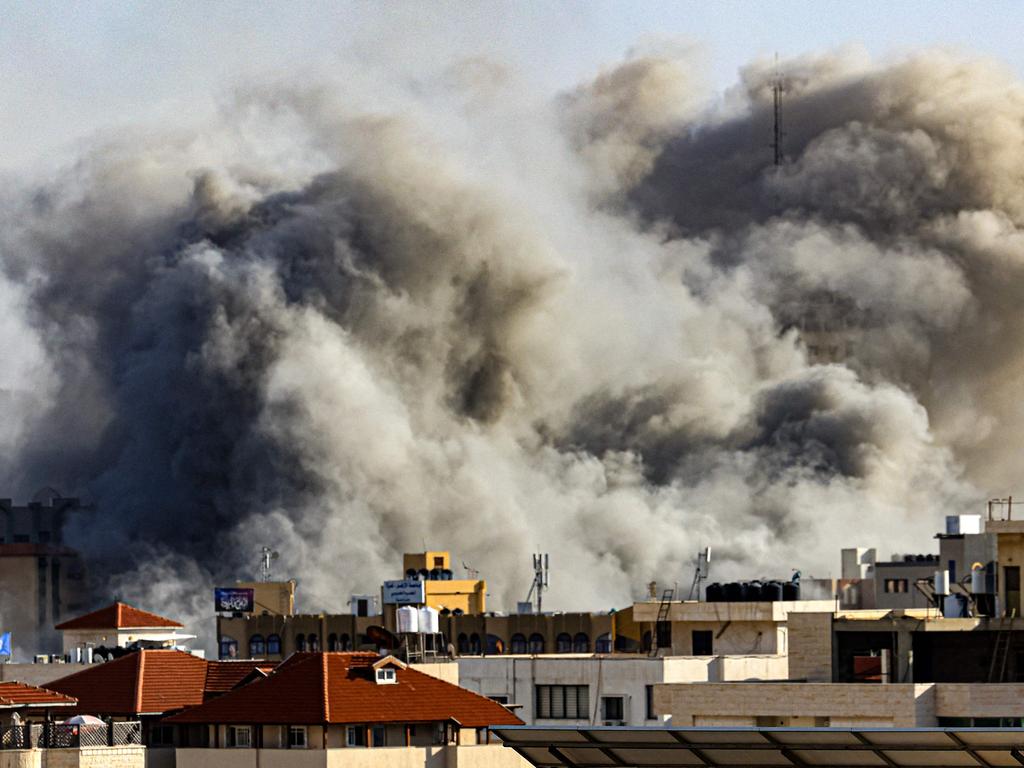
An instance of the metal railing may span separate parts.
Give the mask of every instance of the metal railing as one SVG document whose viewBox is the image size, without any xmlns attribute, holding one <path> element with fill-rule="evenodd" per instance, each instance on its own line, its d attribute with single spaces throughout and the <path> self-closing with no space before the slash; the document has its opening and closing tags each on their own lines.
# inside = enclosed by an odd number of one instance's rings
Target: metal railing
<svg viewBox="0 0 1024 768">
<path fill-rule="evenodd" d="M 73 748 L 107 746 L 142 745 L 142 732 L 141 723 L 136 721 L 96 724 L 68 725 L 55 723 L 29 724 L 0 727 L 0 749 L 61 748 Z"/>
</svg>

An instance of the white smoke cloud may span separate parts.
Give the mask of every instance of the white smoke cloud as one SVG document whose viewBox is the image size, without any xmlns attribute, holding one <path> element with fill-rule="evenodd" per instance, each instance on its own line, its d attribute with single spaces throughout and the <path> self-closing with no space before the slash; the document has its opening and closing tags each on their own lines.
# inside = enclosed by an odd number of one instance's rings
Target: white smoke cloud
<svg viewBox="0 0 1024 768">
<path fill-rule="evenodd" d="M 142 134 L 101 146 L 57 181 L 13 196 L 3 262 L 39 350 L 25 359 L 51 371 L 50 408 L 21 423 L 10 478 L 88 491 L 97 500 L 96 520 L 68 535 L 110 576 L 109 589 L 199 621 L 211 582 L 249 575 L 258 545 L 269 542 L 283 554 L 279 574 L 298 577 L 305 608 L 333 610 L 399 572 L 401 552 L 444 547 L 484 572 L 496 605 L 508 607 L 528 589 L 530 551 L 552 553 L 552 607 L 587 610 L 625 604 L 651 579 L 685 582 L 698 547 L 716 547 L 716 579 L 833 572 L 840 547 L 870 544 L 920 550 L 945 514 L 969 511 L 991 484 L 1012 481 L 1012 462 L 990 461 L 1006 447 L 997 425 L 1020 420 L 1012 394 L 1018 261 L 1020 85 L 988 65 L 932 53 L 880 66 L 846 54 L 787 62 L 787 166 L 769 167 L 765 63 L 749 67 L 724 109 L 709 108 L 689 50 L 678 59 L 662 50 L 635 56 L 552 103 L 539 98 L 509 72 L 480 59 L 461 63 L 403 93 L 384 92 L 376 110 L 332 87 L 260 87 L 240 93 L 202 133 Z M 823 298 L 847 326 L 838 336 L 847 353 L 836 365 L 813 365 L 800 325 Z M 123 563 L 123 551 L 142 551 L 141 562 Z"/>
</svg>

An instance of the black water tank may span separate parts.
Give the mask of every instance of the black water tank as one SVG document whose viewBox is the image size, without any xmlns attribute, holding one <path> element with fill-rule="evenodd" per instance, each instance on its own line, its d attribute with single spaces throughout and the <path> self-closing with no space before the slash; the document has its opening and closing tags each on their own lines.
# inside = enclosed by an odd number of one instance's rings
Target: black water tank
<svg viewBox="0 0 1024 768">
<path fill-rule="evenodd" d="M 725 598 L 724 593 L 724 589 L 722 585 L 718 583 L 707 584 L 705 595 L 706 602 L 724 602 Z"/>
<path fill-rule="evenodd" d="M 795 601 L 800 599 L 800 587 L 799 583 L 787 582 L 783 584 L 783 599 L 786 601 Z"/>
<path fill-rule="evenodd" d="M 766 602 L 775 602 L 783 600 L 783 593 L 784 589 L 782 583 L 778 581 L 765 582 L 762 586 L 762 600 Z"/>
<path fill-rule="evenodd" d="M 724 585 L 724 594 L 726 602 L 739 602 L 743 600 L 746 586 L 738 582 L 731 582 Z"/>
<path fill-rule="evenodd" d="M 746 582 L 746 593 L 744 599 L 751 602 L 760 602 L 762 599 L 762 582 L 754 580 L 756 581 Z"/>
</svg>

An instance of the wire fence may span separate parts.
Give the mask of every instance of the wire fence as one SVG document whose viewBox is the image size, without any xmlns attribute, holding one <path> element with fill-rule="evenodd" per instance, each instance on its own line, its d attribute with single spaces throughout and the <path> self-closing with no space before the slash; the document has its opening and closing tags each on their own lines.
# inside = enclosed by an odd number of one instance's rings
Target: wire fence
<svg viewBox="0 0 1024 768">
<path fill-rule="evenodd" d="M 142 732 L 141 723 L 137 721 L 128 721 L 97 724 L 81 724 L 77 725 L 50 723 L 17 725 L 0 727 L 0 750 L 39 748 L 73 748 L 103 746 L 141 745 L 142 741 Z"/>
</svg>

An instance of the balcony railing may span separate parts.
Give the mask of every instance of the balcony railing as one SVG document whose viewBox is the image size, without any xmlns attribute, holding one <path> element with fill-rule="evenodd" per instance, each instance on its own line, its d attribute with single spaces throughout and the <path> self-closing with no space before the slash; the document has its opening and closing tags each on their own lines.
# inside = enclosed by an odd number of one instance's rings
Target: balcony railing
<svg viewBox="0 0 1024 768">
<path fill-rule="evenodd" d="M 72 748 L 106 746 L 141 745 L 142 741 L 142 732 L 141 723 L 137 721 L 128 721 L 100 724 L 67 725 L 51 723 L 8 726 L 0 727 L 0 749 L 63 748 Z"/>
</svg>

